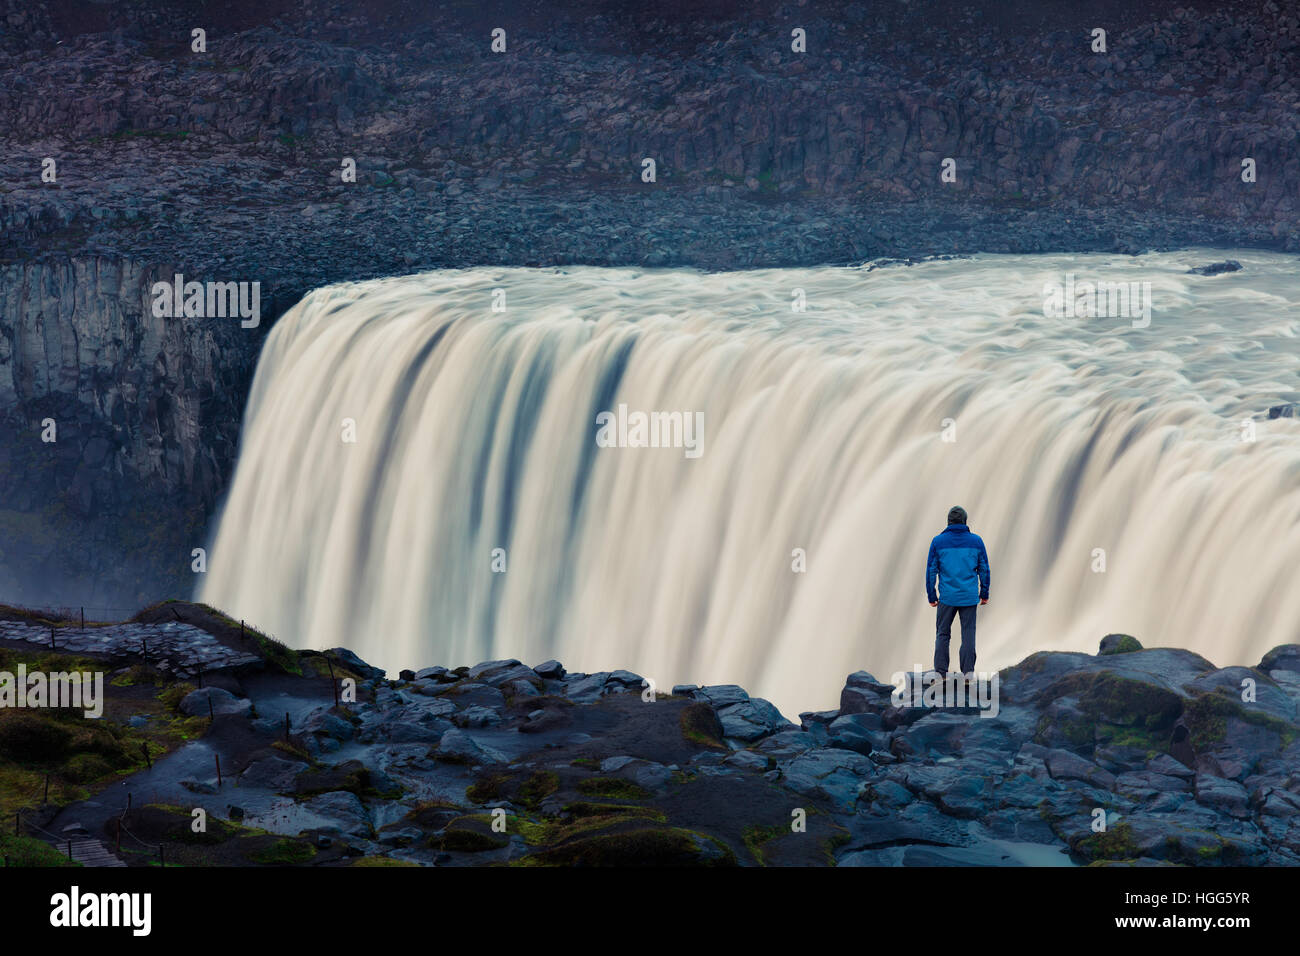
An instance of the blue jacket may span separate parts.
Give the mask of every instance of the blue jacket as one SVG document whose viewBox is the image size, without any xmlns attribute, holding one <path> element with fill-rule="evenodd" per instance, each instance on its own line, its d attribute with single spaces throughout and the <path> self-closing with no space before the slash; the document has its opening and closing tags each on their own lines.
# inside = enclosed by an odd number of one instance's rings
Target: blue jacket
<svg viewBox="0 0 1300 956">
<path fill-rule="evenodd" d="M 932 540 L 929 550 L 926 573 L 926 590 L 930 603 L 940 600 L 936 593 L 936 579 L 942 579 L 941 592 L 944 604 L 958 607 L 974 605 L 988 598 L 990 582 L 990 569 L 985 545 L 980 537 L 970 532 L 966 524 L 951 524 Z"/>
</svg>

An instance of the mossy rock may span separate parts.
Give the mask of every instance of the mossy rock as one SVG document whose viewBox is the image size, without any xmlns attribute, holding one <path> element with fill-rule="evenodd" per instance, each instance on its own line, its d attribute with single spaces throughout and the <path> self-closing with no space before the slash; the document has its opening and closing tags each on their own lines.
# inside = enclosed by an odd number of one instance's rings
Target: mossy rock
<svg viewBox="0 0 1300 956">
<path fill-rule="evenodd" d="M 710 704 L 703 702 L 693 702 L 683 707 L 679 718 L 683 735 L 686 740 L 697 745 L 717 749 L 727 749 L 722 741 L 724 730 L 715 710 Z"/>
<path fill-rule="evenodd" d="M 316 856 L 316 849 L 306 840 L 287 837 L 283 837 L 248 854 L 248 858 L 259 864 L 272 866 L 291 865 L 300 865 L 308 862 Z"/>
<path fill-rule="evenodd" d="M 477 853 L 501 849 L 509 844 L 509 833 L 500 833 L 493 831 L 488 818 L 473 816 L 462 816 L 451 821 L 440 838 L 435 838 L 433 843 L 437 848 L 447 852 Z"/>
<path fill-rule="evenodd" d="M 1091 860 L 1125 860 L 1137 858 L 1140 854 L 1130 824 L 1120 821 L 1103 833 L 1093 833 L 1072 842 L 1072 849 Z"/>
<path fill-rule="evenodd" d="M 1104 637 L 1100 643 L 1098 655 L 1102 656 L 1135 652 L 1143 649 L 1139 641 L 1130 635 L 1120 634 L 1109 634 Z"/>
<path fill-rule="evenodd" d="M 1172 691 L 1149 682 L 1123 677 L 1108 671 L 1069 674 L 1056 682 L 1043 694 L 1044 698 L 1076 697 L 1082 712 L 1095 721 L 1124 727 L 1140 726 L 1153 732 L 1169 730 L 1182 711 L 1183 699 Z"/>
<path fill-rule="evenodd" d="M 1219 688 L 1211 692 L 1194 692 L 1184 708 L 1184 720 L 1191 737 L 1192 745 L 1198 750 L 1225 740 L 1228 734 L 1228 719 L 1236 719 L 1278 734 L 1280 747 L 1287 747 L 1300 736 L 1300 730 L 1294 725 L 1274 716 L 1247 707 L 1238 698 L 1225 688 Z"/>
<path fill-rule="evenodd" d="M 577 788 L 583 795 L 619 800 L 648 800 L 652 795 L 649 791 L 635 783 L 618 777 L 592 777 L 578 782 Z"/>
<path fill-rule="evenodd" d="M 503 785 L 509 781 L 509 776 L 500 774 L 489 774 L 482 777 L 466 789 L 466 798 L 475 803 L 484 804 L 498 800 L 500 797 Z"/>
<path fill-rule="evenodd" d="M 194 830 L 195 816 L 190 808 L 165 804 L 149 804 L 131 810 L 124 824 L 129 831 L 141 840 L 150 843 L 179 844 L 198 846 L 210 846 L 222 843 L 249 831 L 239 825 L 208 815 L 205 819 L 204 830 L 198 832 Z"/>
<path fill-rule="evenodd" d="M 662 812 L 651 808 L 634 806 L 624 804 L 604 803 L 588 801 L 575 801 L 564 806 L 561 813 L 565 816 L 576 819 L 604 816 L 625 818 L 631 816 L 655 817 L 662 816 Z"/>
<path fill-rule="evenodd" d="M 338 791 L 348 791 L 360 796 L 366 793 L 371 787 L 369 770 L 357 760 L 349 760 L 330 768 L 305 770 L 296 777 L 294 785 L 294 793 L 299 796 L 312 796 L 322 793 Z"/>
<path fill-rule="evenodd" d="M 554 771 L 537 771 L 531 775 L 520 784 L 515 793 L 515 801 L 528 808 L 536 808 L 548 796 L 556 792 L 559 788 L 559 777 Z"/>
<path fill-rule="evenodd" d="M 195 685 L 187 682 L 182 682 L 165 688 L 158 696 L 159 701 L 172 713 L 179 713 L 180 703 L 187 695 L 197 689 Z"/>
<path fill-rule="evenodd" d="M 445 801 L 426 801 L 418 804 L 409 811 L 400 822 L 400 826 L 413 826 L 428 830 L 440 830 L 446 827 L 449 822 L 463 813 L 463 809 Z"/>
</svg>

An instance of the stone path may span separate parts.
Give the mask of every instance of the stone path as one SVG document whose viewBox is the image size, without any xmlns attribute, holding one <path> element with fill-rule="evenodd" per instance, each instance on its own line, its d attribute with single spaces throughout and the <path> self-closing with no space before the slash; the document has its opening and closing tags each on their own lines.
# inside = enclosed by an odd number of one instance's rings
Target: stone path
<svg viewBox="0 0 1300 956">
<path fill-rule="evenodd" d="M 228 647 L 208 632 L 189 624 L 174 621 L 159 624 L 129 623 L 81 628 L 63 627 L 55 629 L 54 644 L 57 650 L 70 653 L 89 653 L 113 656 L 146 654 L 149 662 L 163 672 L 187 678 L 204 671 L 256 662 L 260 659 L 256 655 Z M 0 639 L 21 641 L 46 648 L 51 647 L 51 628 L 22 622 L 0 622 Z"/>
</svg>

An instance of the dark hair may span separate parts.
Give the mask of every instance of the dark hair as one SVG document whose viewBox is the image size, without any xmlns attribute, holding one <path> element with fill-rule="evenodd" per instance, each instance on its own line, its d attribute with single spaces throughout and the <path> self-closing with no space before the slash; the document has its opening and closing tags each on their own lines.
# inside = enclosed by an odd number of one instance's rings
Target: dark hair
<svg viewBox="0 0 1300 956">
<path fill-rule="evenodd" d="M 948 513 L 948 524 L 967 524 L 968 516 L 964 508 L 957 506 L 953 506 Z"/>
</svg>

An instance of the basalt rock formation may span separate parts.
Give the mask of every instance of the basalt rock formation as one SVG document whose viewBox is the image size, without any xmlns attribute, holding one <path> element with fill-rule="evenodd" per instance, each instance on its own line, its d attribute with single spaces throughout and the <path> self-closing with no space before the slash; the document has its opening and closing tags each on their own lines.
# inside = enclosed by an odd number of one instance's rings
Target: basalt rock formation
<svg viewBox="0 0 1300 956">
<path fill-rule="evenodd" d="M 152 795 L 126 817 L 130 832 L 145 843 L 166 843 L 168 859 L 193 865 L 335 864 L 478 865 L 1292 865 L 1300 863 L 1300 644 L 1277 647 L 1255 666 L 1217 667 L 1187 650 L 1143 648 L 1134 638 L 1114 635 L 1099 654 L 1041 652 L 996 675 L 981 675 L 979 706 L 921 706 L 865 672 L 849 675 L 838 710 L 802 714 L 798 726 L 739 686 L 679 686 L 656 694 L 632 672 L 568 673 L 559 662 L 488 661 L 471 667 L 432 666 L 388 679 L 345 650 L 291 652 L 201 606 L 166 603 L 121 626 L 122 646 L 81 653 L 84 668 L 106 653 L 113 659 L 106 721 L 123 721 L 98 775 L 70 738 L 40 755 L 13 752 L 17 740 L 0 718 L 0 771 L 44 759 L 54 782 L 52 801 L 3 808 L 32 822 L 32 834 L 72 832 L 109 835 L 126 792 Z M 38 624 L 20 616 L 0 628 L 0 649 L 8 670 L 37 651 L 19 632 Z M 179 825 L 198 806 L 209 811 L 214 836 L 196 842 Z M 128 656 L 150 628 L 161 629 L 151 664 Z M 136 737 L 151 741 L 152 763 L 130 753 Z M 126 850 L 128 863 L 153 860 L 152 846 Z M 62 797 L 74 779 L 93 797 Z M 198 660 L 202 676 L 175 681 Z"/>
</svg>

